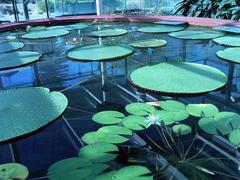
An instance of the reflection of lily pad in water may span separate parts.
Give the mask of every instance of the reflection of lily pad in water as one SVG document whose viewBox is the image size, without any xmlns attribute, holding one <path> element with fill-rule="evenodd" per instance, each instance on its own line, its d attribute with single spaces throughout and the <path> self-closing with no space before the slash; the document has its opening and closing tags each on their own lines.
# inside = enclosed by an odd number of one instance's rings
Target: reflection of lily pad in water
<svg viewBox="0 0 240 180">
<path fill-rule="evenodd" d="M 100 61 L 117 59 L 129 56 L 130 55 L 133 53 L 133 49 L 129 47 L 121 46 L 112 46 L 94 45 L 90 45 L 92 46 L 77 47 L 70 49 L 67 53 L 67 57 L 70 59 L 82 61 Z"/>
<path fill-rule="evenodd" d="M 212 31 L 208 31 L 204 30 L 206 31 L 189 30 L 186 30 L 177 32 L 169 33 L 169 36 L 176 38 L 182 39 L 197 40 L 207 40 L 219 37 L 224 35 L 223 33 L 219 32 Z"/>
<path fill-rule="evenodd" d="M 24 46 L 24 44 L 19 42 L 3 42 L 5 43 L 0 43 L 0 53 L 4 53 L 12 51 L 23 48 Z"/>
<path fill-rule="evenodd" d="M 171 32 L 180 31 L 184 29 L 186 27 L 182 26 L 178 26 L 164 25 L 159 25 L 157 26 L 150 26 L 142 27 L 138 29 L 137 30 L 137 31 L 147 33 L 167 33 Z"/>
<path fill-rule="evenodd" d="M 161 47 L 167 44 L 168 43 L 164 40 L 160 39 L 146 39 L 144 40 L 138 40 L 130 43 L 129 45 L 136 48 L 156 48 Z"/>
<path fill-rule="evenodd" d="M 226 85 L 227 80 L 227 76 L 222 72 L 212 67 L 200 64 L 180 62 L 180 63 L 170 62 L 172 63 L 163 62 L 165 63 L 160 63 L 155 65 L 149 66 L 149 65 L 141 67 L 133 71 L 130 75 L 129 79 L 132 85 L 136 86 L 135 87 L 144 91 L 158 93 L 180 94 L 195 95 L 193 94 L 205 93 L 216 90 Z"/>
<path fill-rule="evenodd" d="M 233 130 L 238 129 L 240 128 L 240 115 L 236 113 L 230 112 L 220 112 L 213 117 L 205 118 L 201 118 L 198 123 L 199 127 L 204 131 L 210 134 L 221 135 L 225 135 L 231 133 Z"/>
<path fill-rule="evenodd" d="M 38 39 L 53 38 L 66 35 L 69 34 L 69 31 L 61 30 L 43 30 L 39 31 L 33 31 L 25 34 L 21 36 L 21 38 L 28 39 Z"/>
<path fill-rule="evenodd" d="M 105 30 L 100 30 L 91 32 L 87 35 L 94 37 L 107 37 L 120 36 L 124 35 L 128 33 L 128 31 L 123 29 L 103 29 Z"/>
<path fill-rule="evenodd" d="M 214 42 L 221 45 L 229 46 L 233 46 L 240 47 L 240 35 L 236 36 L 225 36 L 213 39 L 213 43 Z"/>
<path fill-rule="evenodd" d="M 25 65 L 38 61 L 41 56 L 41 54 L 37 52 L 27 51 L 14 51 L 12 52 L 4 53 L 0 54 L 0 70 L 13 68 Z"/>
<path fill-rule="evenodd" d="M 20 164 L 16 163 L 7 163 L 5 164 L 1 164 L 0 167 L 0 179 L 3 180 L 11 180 L 16 179 L 23 180 L 27 178 L 29 174 L 28 169 L 24 166 Z"/>
<path fill-rule="evenodd" d="M 16 36 L 6 35 L 8 36 L 0 36 L 0 43 L 1 43 L 9 41 L 16 39 Z"/>
<path fill-rule="evenodd" d="M 94 177 L 101 173 L 108 168 L 109 168 L 109 165 L 103 164 L 101 163 L 97 164 L 93 164 L 90 160 L 83 158 L 77 157 L 79 158 L 70 158 L 59 161 L 52 165 L 48 170 L 48 171 L 47 175 L 50 180 L 77 180 L 90 179 L 94 179 Z"/>
<path fill-rule="evenodd" d="M 240 63 L 240 48 L 227 48 L 223 50 L 221 50 L 216 53 L 218 57 L 224 60 L 236 63 Z"/>
<path fill-rule="evenodd" d="M 178 125 L 174 125 L 172 128 L 173 132 L 178 135 L 186 135 L 192 132 L 192 128 L 190 126 L 183 124 L 176 124 Z"/>
<path fill-rule="evenodd" d="M 0 134 L 0 142 L 11 139 L 34 131 L 42 127 L 50 122 L 54 120 L 62 114 L 66 108 L 68 103 L 67 99 L 62 93 L 56 92 L 50 92 L 49 89 L 45 88 L 31 87 L 33 88 L 22 88 L 16 89 L 4 90 L 0 92 L 0 101 L 5 103 L 0 103 L 0 119 L 2 131 L 1 129 Z"/>
<path fill-rule="evenodd" d="M 154 112 L 155 110 L 155 108 L 154 107 L 149 105 L 145 103 L 133 103 L 126 105 L 126 107 L 125 108 L 127 112 L 131 114 L 136 115 L 144 116 Z"/>
<path fill-rule="evenodd" d="M 96 163 L 103 162 L 107 162 L 112 160 L 116 158 L 117 156 L 117 154 L 113 154 L 119 151 L 118 147 L 116 145 L 107 143 L 99 142 L 97 143 L 88 145 L 81 148 L 78 155 L 79 155 L 79 157 L 87 159 L 91 161 L 92 162 Z"/>
<path fill-rule="evenodd" d="M 238 147 L 240 147 L 240 137 L 239 139 L 240 135 L 240 129 L 239 129 L 232 131 L 229 135 L 229 141 L 231 142 Z"/>
<path fill-rule="evenodd" d="M 114 124 L 119 123 L 121 122 L 123 117 L 124 117 L 124 114 L 120 113 L 122 112 L 114 111 L 102 111 L 97 113 L 92 117 L 93 121 L 94 121 L 101 124 Z"/>
<path fill-rule="evenodd" d="M 149 175 L 147 175 L 151 173 L 151 171 L 150 170 L 143 166 L 137 165 L 129 165 L 131 166 L 127 166 L 115 171 L 116 170 L 106 173 L 105 173 L 96 177 L 95 180 L 130 180 L 149 180 L 153 180 L 153 177 Z"/>
<path fill-rule="evenodd" d="M 186 108 L 190 115 L 197 117 L 214 117 L 217 113 L 218 115 L 219 111 L 217 107 L 215 105 L 211 104 L 188 104 Z"/>
</svg>

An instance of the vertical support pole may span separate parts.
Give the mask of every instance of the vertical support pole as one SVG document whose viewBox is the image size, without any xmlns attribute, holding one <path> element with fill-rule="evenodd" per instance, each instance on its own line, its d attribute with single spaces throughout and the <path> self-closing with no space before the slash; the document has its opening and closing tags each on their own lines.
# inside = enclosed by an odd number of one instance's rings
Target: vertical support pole
<svg viewBox="0 0 240 180">
<path fill-rule="evenodd" d="M 49 13 L 48 0 L 45 0 L 45 5 L 47 16 L 48 19 L 50 17 L 49 14 Z"/>
<path fill-rule="evenodd" d="M 102 13 L 103 4 L 102 6 L 102 0 L 96 0 L 96 7 L 97 15 L 101 15 Z"/>
<path fill-rule="evenodd" d="M 231 100 L 232 88 L 233 81 L 234 69 L 234 63 L 230 62 L 229 63 L 228 76 L 228 80 L 226 88 L 226 100 Z"/>
</svg>

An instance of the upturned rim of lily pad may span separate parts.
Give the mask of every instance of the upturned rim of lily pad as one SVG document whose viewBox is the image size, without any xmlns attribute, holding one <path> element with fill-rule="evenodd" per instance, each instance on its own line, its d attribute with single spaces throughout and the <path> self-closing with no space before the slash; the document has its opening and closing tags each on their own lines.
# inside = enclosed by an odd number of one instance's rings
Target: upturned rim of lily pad
<svg viewBox="0 0 240 180">
<path fill-rule="evenodd" d="M 137 40 L 129 43 L 128 45 L 133 47 L 136 48 L 142 49 L 151 48 L 158 48 L 163 47 L 167 45 L 167 41 L 162 39 L 144 39 L 142 40 Z M 149 44 L 146 46 L 145 46 L 140 43 L 144 43 L 142 42 L 147 43 Z M 159 44 L 150 44 L 154 41 L 158 43 Z"/>
<path fill-rule="evenodd" d="M 222 50 L 217 51 L 216 53 L 217 57 L 218 57 L 223 60 L 228 62 L 240 64 L 240 52 L 240 47 L 233 47 L 229 48 L 226 48 Z M 229 56 L 233 56 L 233 52 L 235 53 L 239 53 L 239 57 L 238 55 L 235 57 L 231 57 Z M 239 59 L 235 60 L 233 59 L 238 58 L 239 58 Z"/>
<path fill-rule="evenodd" d="M 49 39 L 57 38 L 59 37 L 68 35 L 70 32 L 65 30 L 42 30 L 38 31 L 31 31 L 22 35 L 21 38 L 23 39 L 34 40 Z M 29 34 L 40 33 L 38 34 L 43 33 L 48 31 L 49 33 L 49 31 L 56 32 L 61 32 L 60 35 L 53 34 L 53 35 L 47 37 L 43 36 L 33 37 L 28 37 Z"/>
<path fill-rule="evenodd" d="M 174 32 L 180 31 L 185 29 L 185 27 L 183 26 L 179 26 L 163 25 L 157 25 L 153 26 L 144 26 L 137 29 L 137 31 L 143 33 L 156 34 L 160 34 Z M 169 28 L 171 29 L 166 29 Z M 160 30 L 161 29 L 163 30 Z"/>
<path fill-rule="evenodd" d="M 87 36 L 92 37 L 100 37 L 104 38 L 111 37 L 116 37 L 125 35 L 129 32 L 127 30 L 118 28 L 112 29 L 114 28 L 108 28 L 110 29 L 105 29 L 93 31 L 87 34 Z M 105 34 L 101 32 L 105 32 L 108 31 L 112 31 L 111 33 Z"/>
</svg>

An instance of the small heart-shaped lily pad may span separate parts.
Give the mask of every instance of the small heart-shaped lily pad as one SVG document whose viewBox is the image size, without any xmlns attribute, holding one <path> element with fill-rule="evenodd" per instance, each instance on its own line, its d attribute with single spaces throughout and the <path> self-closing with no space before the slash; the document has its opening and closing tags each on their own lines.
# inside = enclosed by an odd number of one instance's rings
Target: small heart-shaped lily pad
<svg viewBox="0 0 240 180">
<path fill-rule="evenodd" d="M 219 111 L 217 107 L 215 105 L 211 104 L 188 104 L 186 108 L 189 114 L 196 117 L 212 117 L 219 113 Z"/>
<path fill-rule="evenodd" d="M 192 132 L 192 128 L 190 126 L 183 124 L 176 124 L 178 125 L 174 125 L 172 128 L 173 132 L 178 135 L 186 135 Z"/>
<path fill-rule="evenodd" d="M 101 124 L 114 124 L 119 123 L 121 122 L 123 117 L 124 117 L 124 114 L 120 112 L 116 111 L 102 111 L 97 113 L 92 117 L 93 121 L 94 121 Z"/>
<path fill-rule="evenodd" d="M 138 131 L 136 130 L 142 130 L 148 127 L 149 124 L 146 118 L 142 116 L 134 115 L 130 115 L 126 117 L 125 117 L 122 122 L 123 126 L 127 127 L 129 129 Z"/>
<path fill-rule="evenodd" d="M 240 147 L 240 137 L 239 139 L 240 135 L 240 129 L 239 129 L 232 131 L 229 135 L 229 141 L 231 142 L 238 147 Z"/>
<path fill-rule="evenodd" d="M 16 179 L 23 180 L 27 178 L 29 174 L 28 169 L 24 166 L 20 164 L 16 163 L 7 163 L 5 164 L 1 164 L 0 167 L 0 179 L 3 180 L 12 180 Z"/>
<path fill-rule="evenodd" d="M 125 108 L 128 113 L 135 115 L 144 116 L 154 112 L 155 110 L 156 109 L 152 106 L 145 103 L 130 103 L 132 104 L 128 104 Z"/>
</svg>

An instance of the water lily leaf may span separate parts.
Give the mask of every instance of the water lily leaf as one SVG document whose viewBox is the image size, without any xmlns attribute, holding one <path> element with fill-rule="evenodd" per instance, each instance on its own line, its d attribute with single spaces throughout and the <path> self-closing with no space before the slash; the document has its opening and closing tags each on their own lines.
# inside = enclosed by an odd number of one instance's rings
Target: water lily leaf
<svg viewBox="0 0 240 180">
<path fill-rule="evenodd" d="M 10 69 L 13 68 L 18 67 L 32 63 L 38 61 L 41 56 L 42 56 L 41 54 L 37 52 L 27 51 L 15 51 L 11 52 L 5 53 L 0 54 L 0 70 Z"/>
<path fill-rule="evenodd" d="M 133 52 L 133 48 L 126 46 L 114 46 L 96 45 L 90 45 L 92 46 L 76 47 L 71 49 L 67 52 L 67 56 L 69 59 L 83 61 L 97 61 L 112 60 L 121 58 L 126 57 L 132 54 Z"/>
<path fill-rule="evenodd" d="M 33 31 L 25 34 L 21 36 L 21 38 L 28 39 L 39 39 L 52 38 L 62 36 L 69 34 L 69 31 L 59 30 L 43 30 L 39 31 Z"/>
<path fill-rule="evenodd" d="M 227 81 L 227 76 L 222 72 L 215 68 L 208 66 L 200 64 L 193 63 L 179 62 L 181 63 L 173 62 L 164 62 L 154 65 L 149 65 L 138 68 L 131 73 L 129 77 L 129 80 L 132 85 L 138 89 L 145 91 L 145 92 L 181 95 L 192 95 L 201 93 L 205 93 L 216 90 L 220 88 L 224 87 Z"/>
<path fill-rule="evenodd" d="M 137 115 L 144 116 L 154 112 L 155 110 L 155 108 L 154 107 L 149 105 L 145 103 L 132 103 L 127 105 L 126 104 L 125 110 L 129 113 L 135 115 Z"/>
<path fill-rule="evenodd" d="M 1 125 L 0 138 L 0 142 L 26 134 L 34 131 L 40 128 L 59 117 L 63 113 L 66 108 L 68 104 L 68 100 L 62 93 L 58 92 L 50 92 L 48 88 L 32 87 L 24 88 L 12 89 L 0 91 L 0 102 L 5 102 L 0 104 L 0 119 Z"/>
<path fill-rule="evenodd" d="M 120 169 L 116 171 L 112 171 L 108 173 L 98 176 L 93 180 L 107 180 L 112 179 L 117 180 L 152 180 L 153 178 L 152 176 L 148 176 L 149 172 L 150 173 L 152 172 L 147 168 L 143 166 L 131 165 L 132 166 L 127 166 Z M 110 177 L 111 175 L 111 178 Z"/>
<path fill-rule="evenodd" d="M 92 179 L 96 176 L 101 173 L 108 168 L 109 168 L 109 165 L 98 163 L 100 164 L 92 164 L 89 160 L 82 158 L 68 158 L 70 159 L 65 159 L 55 163 L 48 169 L 48 171 L 47 175 L 50 180 L 83 180 Z"/>
<path fill-rule="evenodd" d="M 127 117 L 123 118 L 122 124 L 129 129 L 134 130 L 142 130 L 148 127 L 149 125 L 149 124 L 146 118 L 142 116 L 134 115 L 128 115 L 130 116 L 125 116 Z"/>
<path fill-rule="evenodd" d="M 98 129 L 98 132 L 108 133 L 112 134 L 125 135 L 131 136 L 132 135 L 132 131 L 127 128 L 122 126 L 113 125 L 111 126 L 105 126 Z"/>
<path fill-rule="evenodd" d="M 16 163 L 8 163 L 4 164 L 1 164 L 0 167 L 0 179 L 3 180 L 13 180 L 15 179 L 24 180 L 28 177 L 29 173 L 27 168 L 24 166 L 20 164 Z"/>
<path fill-rule="evenodd" d="M 2 43 L 10 41 L 16 39 L 16 36 L 6 35 L 8 36 L 0 36 L 0 43 Z"/>
<path fill-rule="evenodd" d="M 96 37 L 108 37 L 119 36 L 124 35 L 128 33 L 128 31 L 123 29 L 103 29 L 105 30 L 100 30 L 91 32 L 87 35 L 89 36 Z"/>
<path fill-rule="evenodd" d="M 23 48 L 24 46 L 24 44 L 19 42 L 3 42 L 5 43 L 0 43 L 0 53 L 4 53 L 12 51 Z"/>
<path fill-rule="evenodd" d="M 102 111 L 97 113 L 92 117 L 93 121 L 94 121 L 101 124 L 113 124 L 120 123 L 124 117 L 124 114 L 120 112 L 116 111 Z"/>
<path fill-rule="evenodd" d="M 178 125 L 174 125 L 172 128 L 173 132 L 178 135 L 186 135 L 192 132 L 192 128 L 190 126 L 183 124 L 176 124 Z"/>
<path fill-rule="evenodd" d="M 187 110 L 183 109 L 185 110 L 174 111 L 176 112 L 172 111 L 168 111 L 171 112 L 173 115 L 173 119 L 175 122 L 180 121 L 182 121 L 188 118 L 189 116 L 189 112 L 188 114 Z"/>
<path fill-rule="evenodd" d="M 166 33 L 178 31 L 182 30 L 186 27 L 182 26 L 178 26 L 164 25 L 160 25 L 156 26 L 150 26 L 142 27 L 138 29 L 137 30 L 137 31 L 147 33 Z"/>
<path fill-rule="evenodd" d="M 239 139 L 240 135 L 240 129 L 237 129 L 233 131 L 229 134 L 229 141 L 231 142 L 238 147 L 240 147 L 240 137 Z"/>
<path fill-rule="evenodd" d="M 169 32 L 169 36 L 176 38 L 182 39 L 197 40 L 207 40 L 219 37 L 224 35 L 224 33 L 212 31 L 208 31 L 204 30 L 205 31 L 193 30 L 185 30 L 183 31 L 176 32 L 170 33 Z"/>
<path fill-rule="evenodd" d="M 235 34 L 240 34 L 240 28 L 239 27 L 229 26 L 218 26 L 220 27 L 216 27 L 212 29 L 219 30 L 224 32 L 237 33 Z"/>
<path fill-rule="evenodd" d="M 230 46 L 240 47 L 240 35 L 236 36 L 225 36 L 213 39 L 213 43 L 214 42 L 221 45 Z"/>
<path fill-rule="evenodd" d="M 160 126 L 160 124 L 161 126 L 163 122 L 164 125 L 170 125 L 174 123 L 175 123 L 174 118 L 174 114 L 171 112 L 163 110 L 159 110 L 155 111 L 155 112 L 151 114 L 146 118 L 148 123 L 150 124 L 148 125 L 153 125 L 155 124 Z"/>
<path fill-rule="evenodd" d="M 219 111 L 217 107 L 215 105 L 211 104 L 188 104 L 186 108 L 189 114 L 196 117 L 212 117 L 219 113 Z"/>
<path fill-rule="evenodd" d="M 240 115 L 236 113 L 232 112 L 221 112 L 217 114 L 216 113 L 215 117 L 209 118 L 201 118 L 198 123 L 199 127 L 204 131 L 210 134 L 220 135 L 224 135 L 228 134 L 234 130 L 240 128 Z"/>
<path fill-rule="evenodd" d="M 138 40 L 130 43 L 129 45 L 136 48 L 158 48 L 163 46 L 167 44 L 167 41 L 160 39 L 146 39 L 142 40 Z"/>
<path fill-rule="evenodd" d="M 123 143 L 129 140 L 129 139 L 121 135 L 117 134 L 107 133 L 99 131 L 95 132 L 89 132 L 85 134 L 82 136 L 82 140 L 87 144 L 92 144 L 100 142 L 110 143 L 114 144 L 118 144 Z"/>
<path fill-rule="evenodd" d="M 51 30 L 62 30 L 69 31 L 79 29 L 84 29 L 88 27 L 89 25 L 89 23 L 77 23 L 75 24 L 65 25 L 51 26 L 46 29 Z"/>
<path fill-rule="evenodd" d="M 163 110 L 172 111 L 178 111 L 185 110 L 186 108 L 186 106 L 182 103 L 178 101 L 172 100 L 168 100 L 164 101 L 160 101 L 160 106 Z"/>
<path fill-rule="evenodd" d="M 116 145 L 102 142 L 97 142 L 99 143 L 91 144 L 90 144 L 81 148 L 78 155 L 79 155 L 79 157 L 87 159 L 94 163 L 98 163 L 107 162 L 113 160 L 117 157 L 117 154 L 113 154 L 112 152 L 118 152 L 119 150 L 117 146 Z"/>
<path fill-rule="evenodd" d="M 178 21 L 159 21 L 157 22 L 153 22 L 156 24 L 165 25 L 180 26 L 184 26 L 188 25 L 188 22 Z"/>
<path fill-rule="evenodd" d="M 223 50 L 221 50 L 216 53 L 218 57 L 224 60 L 236 63 L 240 63 L 240 48 L 227 48 Z"/>
</svg>

